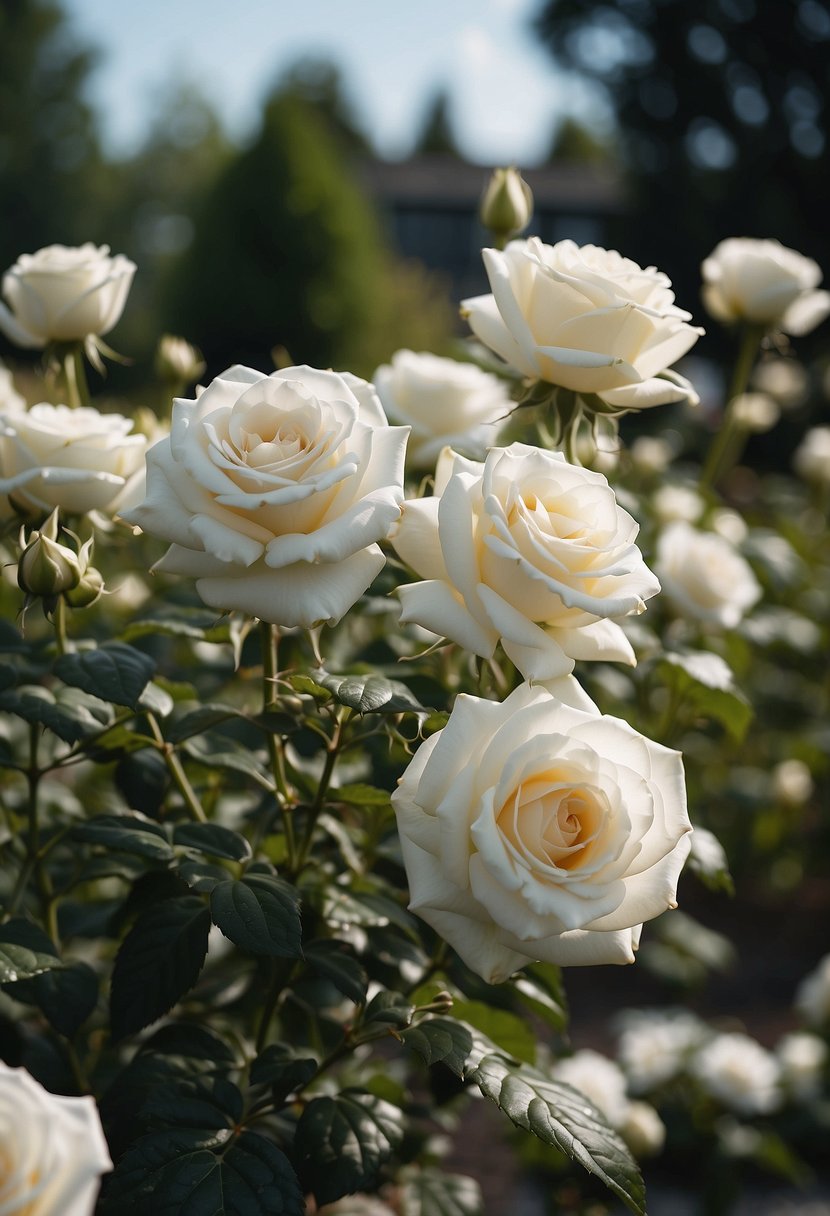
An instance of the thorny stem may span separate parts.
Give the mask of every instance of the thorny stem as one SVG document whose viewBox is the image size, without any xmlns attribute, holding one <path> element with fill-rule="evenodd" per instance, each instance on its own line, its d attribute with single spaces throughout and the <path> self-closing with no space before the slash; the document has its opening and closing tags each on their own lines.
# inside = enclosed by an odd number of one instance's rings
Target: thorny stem
<svg viewBox="0 0 830 1216">
<path fill-rule="evenodd" d="M 198 822 L 207 822 L 207 816 L 186 774 L 183 766 L 172 745 L 165 740 L 157 719 L 152 712 L 147 711 L 145 715 L 158 749 L 164 760 L 171 776 L 192 818 Z"/>
<path fill-rule="evenodd" d="M 287 863 L 290 870 L 294 871 L 297 864 L 297 851 L 291 802 L 285 768 L 285 761 L 280 740 L 274 732 L 267 730 L 266 735 L 272 771 L 286 842 Z M 279 634 L 278 627 L 260 620 L 260 631 L 263 669 L 263 712 L 266 713 L 278 704 L 278 648 Z"/>
</svg>

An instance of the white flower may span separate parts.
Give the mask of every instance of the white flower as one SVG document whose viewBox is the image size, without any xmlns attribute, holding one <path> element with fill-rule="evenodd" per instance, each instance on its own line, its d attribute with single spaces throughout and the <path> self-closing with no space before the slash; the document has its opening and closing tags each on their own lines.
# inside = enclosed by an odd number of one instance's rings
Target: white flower
<svg viewBox="0 0 830 1216">
<path fill-rule="evenodd" d="M 495 440 L 498 427 L 514 407 L 503 381 L 473 365 L 430 354 L 401 350 L 375 371 L 373 381 L 389 421 L 411 426 L 406 462 L 413 468 L 432 469 L 442 448 L 448 445 L 478 459 Z"/>
<path fill-rule="evenodd" d="M 796 335 L 808 333 L 830 313 L 830 292 L 814 290 L 823 276 L 816 262 L 782 245 L 778 241 L 747 238 L 729 238 L 720 242 L 702 264 L 703 287 L 702 296 L 707 310 L 718 320 L 727 322 L 744 321 Z"/>
<path fill-rule="evenodd" d="M 749 533 L 748 527 L 742 516 L 737 512 L 727 508 L 721 508 L 712 512 L 709 517 L 709 523 L 711 530 L 721 536 L 734 546 L 738 546 L 745 541 Z"/>
<path fill-rule="evenodd" d="M 635 542 L 639 525 L 618 504 L 605 476 L 567 463 L 563 455 L 516 443 L 506 448 L 492 448 L 483 464 L 469 461 L 446 449 L 436 469 L 435 496 L 408 502 L 392 542 L 401 558 L 426 581 L 399 587 L 403 621 L 419 624 L 487 658 L 499 643 L 526 678 L 546 680 L 571 672 L 575 659 L 612 659 L 634 664 L 633 650 L 616 620 L 644 609 L 645 601 L 660 589 L 656 578 L 646 567 Z"/>
<path fill-rule="evenodd" d="M 27 411 L 10 411 L 0 415 L 0 493 L 11 496 L 20 509 L 29 514 L 46 514 L 58 506 L 65 514 L 84 514 L 94 510 L 115 513 L 143 478 L 146 438 L 132 433 L 133 421 L 118 414 L 103 414 L 91 407 L 72 409 L 66 405 L 35 404 Z"/>
<path fill-rule="evenodd" d="M 16 413 L 25 409 L 25 400 L 16 390 L 12 375 L 8 368 L 0 360 L 0 413 Z"/>
<path fill-rule="evenodd" d="M 155 444 L 147 454 L 147 499 L 123 517 L 172 545 L 155 569 L 196 578 L 197 591 L 206 604 L 223 611 L 238 610 L 282 626 L 309 626 L 322 621 L 337 622 L 356 601 L 385 563 L 377 541 L 385 537 L 399 516 L 407 427 L 390 427 L 372 387 L 355 377 L 298 366 L 267 375 L 237 365 L 220 375 L 194 400 L 175 399 L 170 437 Z"/>
<path fill-rule="evenodd" d="M 31 255 L 22 255 L 3 277 L 2 292 L 10 308 L 0 302 L 0 329 L 13 341 L 23 347 L 41 348 L 51 341 L 76 341 L 109 333 L 121 316 L 136 268 L 134 263 L 122 255 L 109 257 L 109 247 L 87 243 L 80 247 L 48 246 Z"/>
<path fill-rule="evenodd" d="M 797 473 L 806 480 L 821 483 L 830 483 L 830 426 L 814 427 L 807 431 L 793 456 L 793 465 Z"/>
<path fill-rule="evenodd" d="M 734 422 L 745 430 L 756 433 L 763 433 L 773 428 L 780 418 L 780 408 L 775 400 L 768 394 L 761 392 L 748 392 L 740 395 L 732 403 L 732 410 Z"/>
<path fill-rule="evenodd" d="M 703 1023 L 694 1015 L 684 1010 L 643 1010 L 626 1012 L 618 1045 L 618 1058 L 628 1077 L 632 1092 L 641 1093 L 648 1092 L 671 1080 L 682 1072 L 689 1055 L 700 1045 L 706 1033 Z M 697 828 L 692 839 L 693 848 L 699 834 Z"/>
<path fill-rule="evenodd" d="M 705 506 L 703 499 L 693 488 L 679 484 L 665 484 L 657 489 L 653 495 L 652 504 L 657 518 L 666 523 L 676 520 L 682 520 L 688 523 L 696 523 L 703 514 Z"/>
<path fill-rule="evenodd" d="M 822 1028 L 830 1023 L 830 953 L 822 958 L 814 970 L 802 980 L 796 992 L 794 1004 L 797 1011 L 808 1025 L 818 1028 Z"/>
<path fill-rule="evenodd" d="M 755 387 L 773 397 L 785 408 L 791 408 L 801 403 L 804 399 L 809 386 L 809 377 L 804 367 L 792 358 L 770 357 L 760 360 L 753 373 L 752 382 Z"/>
<path fill-rule="evenodd" d="M 690 1062 L 690 1074 L 696 1078 L 705 1091 L 734 1113 L 752 1116 L 771 1112 L 781 1103 L 780 1068 L 776 1058 L 748 1035 L 734 1032 L 718 1035 L 700 1049 Z"/>
<path fill-rule="evenodd" d="M 606 404 L 622 410 L 639 409 L 697 396 L 683 377 L 663 378 L 662 374 L 691 348 L 703 331 L 688 324 L 691 315 L 676 307 L 668 278 L 653 267 L 644 269 L 616 252 L 566 240 L 549 247 L 536 237 L 510 242 L 503 252 L 488 248 L 482 252 L 493 294 L 465 300 L 461 306 L 476 337 L 522 374 L 583 394 L 598 394 Z"/>
<path fill-rule="evenodd" d="M 0 1062 L 0 1212 L 9 1216 L 90 1216 L 95 1206 L 101 1174 L 111 1169 L 112 1165 L 94 1100 L 90 1097 L 63 1097 L 48 1092 L 22 1069 L 9 1067 Z"/>
<path fill-rule="evenodd" d="M 663 472 L 670 464 L 674 454 L 672 445 L 663 437 L 639 436 L 632 442 L 629 452 L 631 463 L 637 471 L 650 474 Z"/>
<path fill-rule="evenodd" d="M 714 533 L 701 532 L 680 521 L 675 521 L 663 531 L 658 539 L 656 568 L 664 591 L 684 616 L 723 628 L 734 628 L 760 597 L 761 589 L 748 563 L 725 538 Z"/>
<path fill-rule="evenodd" d="M 563 1082 L 584 1094 L 605 1117 L 610 1126 L 619 1130 L 625 1122 L 629 1104 L 626 1094 L 626 1080 L 624 1074 L 614 1061 L 591 1049 L 581 1049 L 570 1056 L 556 1062 L 552 1070 L 552 1076 L 557 1081 Z"/>
<path fill-rule="evenodd" d="M 646 1102 L 633 1101 L 628 1103 L 624 1119 L 619 1130 L 635 1157 L 639 1159 L 658 1155 L 664 1146 L 666 1138 L 666 1127 L 655 1108 Z"/>
<path fill-rule="evenodd" d="M 779 762 L 772 771 L 773 790 L 777 799 L 789 806 L 796 807 L 803 805 L 811 796 L 814 784 L 809 767 L 803 761 L 794 758 Z"/>
<path fill-rule="evenodd" d="M 681 756 L 639 735 L 625 722 L 565 704 L 547 691 L 524 684 L 501 704 L 464 695 L 458 696 L 446 727 L 421 744 L 393 796 L 411 896 L 410 907 L 448 941 L 467 964 L 489 982 L 497 983 L 531 960 L 570 965 L 632 962 L 643 922 L 674 905 L 677 879 L 690 847 Z"/>
<path fill-rule="evenodd" d="M 816 1035 L 805 1032 L 796 1032 L 785 1035 L 777 1044 L 776 1053 L 781 1068 L 782 1082 L 785 1088 L 799 1101 L 810 1101 L 819 1096 L 822 1088 L 823 1074 L 828 1057 L 828 1049 L 826 1043 Z"/>
</svg>

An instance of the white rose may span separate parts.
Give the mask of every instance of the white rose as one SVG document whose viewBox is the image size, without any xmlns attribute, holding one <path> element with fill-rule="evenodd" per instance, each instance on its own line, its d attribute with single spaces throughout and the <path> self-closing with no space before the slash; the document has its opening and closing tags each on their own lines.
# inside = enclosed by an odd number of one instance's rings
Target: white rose
<svg viewBox="0 0 830 1216">
<path fill-rule="evenodd" d="M 645 1093 L 676 1077 L 683 1070 L 687 1057 L 700 1045 L 705 1033 L 705 1026 L 696 1016 L 684 1010 L 627 1011 L 618 1045 L 618 1058 L 628 1077 L 632 1092 Z M 693 849 L 698 836 L 697 828 L 691 840 Z"/>
<path fill-rule="evenodd" d="M 663 531 L 658 539 L 656 568 L 664 591 L 683 615 L 720 628 L 734 628 L 760 597 L 761 589 L 748 563 L 725 538 L 717 534 L 698 531 L 682 521 L 675 521 Z"/>
<path fill-rule="evenodd" d="M 393 796 L 411 896 L 410 907 L 450 943 L 467 965 L 493 984 L 527 963 L 540 960 L 567 965 L 632 962 L 643 923 L 674 905 L 677 880 L 690 846 L 681 756 L 639 735 L 627 723 L 565 704 L 545 690 L 524 684 L 501 703 L 459 695 L 446 727 L 421 744 Z"/>
<path fill-rule="evenodd" d="M 796 992 L 794 1004 L 797 1011 L 806 1023 L 817 1028 L 822 1028 L 830 1024 L 830 953 L 822 958 L 813 971 L 801 981 Z"/>
<path fill-rule="evenodd" d="M 624 1119 L 619 1130 L 635 1157 L 639 1159 L 654 1156 L 662 1152 L 666 1138 L 666 1127 L 655 1108 L 644 1101 L 628 1102 Z"/>
<path fill-rule="evenodd" d="M 803 761 L 794 758 L 779 762 L 772 771 L 772 787 L 776 798 L 787 805 L 793 807 L 801 806 L 809 800 L 814 788 L 814 783 L 810 769 Z"/>
<path fill-rule="evenodd" d="M 571 672 L 575 659 L 612 659 L 634 664 L 634 653 L 616 619 L 640 611 L 660 587 L 635 544 L 639 525 L 618 504 L 605 476 L 568 463 L 562 455 L 514 442 L 509 448 L 492 448 L 483 464 L 469 461 L 447 449 L 438 461 L 434 496 L 408 502 L 392 542 L 401 558 L 426 581 L 399 587 L 403 621 L 417 623 L 487 658 L 499 643 L 526 678 L 546 680 Z"/>
<path fill-rule="evenodd" d="M 568 1085 L 584 1094 L 605 1117 L 610 1126 L 620 1130 L 625 1120 L 629 1104 L 626 1094 L 626 1078 L 616 1063 L 592 1049 L 581 1049 L 571 1056 L 557 1061 L 552 1070 L 554 1079 Z"/>
<path fill-rule="evenodd" d="M 112 1165 L 95 1103 L 91 1097 L 63 1097 L 48 1092 L 22 1069 L 9 1067 L 0 1062 L 0 1212 L 9 1216 L 90 1216 L 95 1206 L 101 1174 L 110 1170 Z"/>
<path fill-rule="evenodd" d="M 429 354 L 400 350 L 392 358 L 391 363 L 378 367 L 372 379 L 389 420 L 412 427 L 407 452 L 407 463 L 413 468 L 432 469 L 442 448 L 448 445 L 478 459 L 495 440 L 498 427 L 514 407 L 503 381 L 473 365 Z"/>
<path fill-rule="evenodd" d="M 744 321 L 796 335 L 808 333 L 830 313 L 830 292 L 815 290 L 823 275 L 816 262 L 774 240 L 746 238 L 729 238 L 720 242 L 702 264 L 703 287 L 702 298 L 709 313 L 718 320 L 727 322 Z"/>
<path fill-rule="evenodd" d="M 806 480 L 821 483 L 830 483 L 830 427 L 814 427 L 807 431 L 793 456 L 793 465 L 797 473 Z"/>
<path fill-rule="evenodd" d="M 109 333 L 121 316 L 136 268 L 134 263 L 122 255 L 109 257 L 109 247 L 87 243 L 80 247 L 48 246 L 33 254 L 22 255 L 3 277 L 2 292 L 10 308 L 0 302 L 0 329 L 14 342 L 23 347 L 41 348 L 51 341 L 75 341 Z"/>
<path fill-rule="evenodd" d="M 288 368 L 268 375 L 236 365 L 217 378 L 194 400 L 175 399 L 170 436 L 151 447 L 147 457 L 147 497 L 142 504 L 124 513 L 124 518 L 172 545 L 155 568 L 195 578 L 198 593 L 206 604 L 221 611 L 238 610 L 285 627 L 338 621 L 372 582 L 385 560 L 378 544 L 399 517 L 407 427 L 390 427 L 372 387 L 355 377 L 304 367 Z"/>
<path fill-rule="evenodd" d="M 718 1035 L 699 1050 L 690 1062 L 690 1073 L 709 1094 L 735 1113 L 751 1116 L 770 1112 L 780 1104 L 780 1067 L 775 1057 L 747 1035 L 735 1032 Z"/>
<path fill-rule="evenodd" d="M 784 1036 L 776 1046 L 776 1055 L 780 1065 L 783 1085 L 798 1101 L 810 1101 L 818 1097 L 822 1089 L 823 1075 L 828 1056 L 828 1048 L 824 1041 L 816 1035 L 805 1032 L 794 1032 Z"/>
<path fill-rule="evenodd" d="M 16 390 L 12 375 L 8 368 L 0 360 L 0 413 L 12 412 L 16 413 L 25 409 L 25 400 Z"/>
<path fill-rule="evenodd" d="M 134 422 L 118 414 L 103 414 L 91 407 L 72 409 L 66 405 L 35 404 L 27 411 L 10 411 L 0 415 L 0 493 L 11 496 L 14 502 L 28 514 L 50 513 L 55 506 L 68 514 L 83 514 L 94 510 L 115 513 L 143 479 L 145 436 L 130 433 Z"/>
<path fill-rule="evenodd" d="M 638 436 L 631 445 L 629 452 L 631 463 L 638 472 L 649 474 L 664 472 L 671 462 L 674 456 L 673 446 L 664 438 L 647 436 Z"/>
<path fill-rule="evenodd" d="M 690 314 L 676 307 L 668 278 L 653 267 L 644 269 L 616 252 L 566 240 L 549 247 L 536 237 L 510 242 L 503 252 L 485 248 L 483 256 L 493 294 L 465 300 L 461 306 L 476 337 L 526 377 L 537 378 L 582 394 L 598 394 L 607 405 L 623 410 L 639 409 L 697 396 L 682 377 L 667 379 L 660 375 L 692 347 L 703 330 L 688 325 Z"/>
<path fill-rule="evenodd" d="M 666 484 L 659 487 L 655 492 L 652 499 L 653 510 L 658 519 L 664 522 L 683 520 L 689 523 L 697 522 L 703 515 L 705 504 L 699 493 L 690 487 L 679 484 Z"/>
</svg>

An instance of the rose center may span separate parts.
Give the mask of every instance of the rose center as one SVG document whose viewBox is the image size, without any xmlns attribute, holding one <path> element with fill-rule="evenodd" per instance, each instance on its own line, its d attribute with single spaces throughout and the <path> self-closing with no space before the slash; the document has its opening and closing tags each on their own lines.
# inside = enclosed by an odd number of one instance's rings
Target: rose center
<svg viewBox="0 0 830 1216">
<path fill-rule="evenodd" d="M 608 809 L 603 791 L 584 783 L 560 779 L 554 774 L 549 778 L 530 780 L 519 785 L 512 797 L 505 802 L 497 816 L 498 827 L 510 844 L 530 865 L 571 870 L 586 862 L 606 820 Z"/>
</svg>

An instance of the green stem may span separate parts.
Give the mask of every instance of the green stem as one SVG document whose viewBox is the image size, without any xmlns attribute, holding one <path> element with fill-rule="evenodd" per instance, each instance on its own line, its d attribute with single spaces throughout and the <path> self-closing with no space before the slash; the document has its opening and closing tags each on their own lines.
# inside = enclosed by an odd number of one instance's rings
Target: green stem
<svg viewBox="0 0 830 1216">
<path fill-rule="evenodd" d="M 73 408 L 90 406 L 90 398 L 84 363 L 83 348 L 82 343 L 74 343 L 65 353 L 63 357 L 63 376 L 66 388 L 67 400 L 66 404 Z"/>
<path fill-rule="evenodd" d="M 305 865 L 309 855 L 317 822 L 323 808 L 340 751 L 344 744 L 346 729 L 352 716 L 352 710 L 346 709 L 344 713 L 337 718 L 333 735 L 327 750 L 324 766 L 314 800 L 310 807 L 303 837 L 298 856 L 296 869 L 298 873 Z"/>
<path fill-rule="evenodd" d="M 255 1042 L 256 1054 L 260 1053 L 266 1045 L 270 1024 L 282 993 L 289 982 L 298 964 L 292 962 L 281 966 L 272 960 L 271 971 L 271 982 L 268 996 L 262 1010 Z"/>
<path fill-rule="evenodd" d="M 198 822 L 207 822 L 207 816 L 198 797 L 189 781 L 183 766 L 172 744 L 165 740 L 157 719 L 154 714 L 148 711 L 145 715 L 160 753 L 164 759 L 169 772 L 192 818 Z"/>
<path fill-rule="evenodd" d="M 268 729 L 266 736 L 273 777 L 286 841 L 286 858 L 289 869 L 293 872 L 297 867 L 297 853 L 290 793 L 286 776 L 285 763 L 281 742 L 276 734 Z M 277 681 L 278 671 L 278 650 L 279 634 L 278 627 L 260 620 L 260 633 L 263 669 L 263 712 L 267 713 L 278 704 L 279 696 Z"/>
<path fill-rule="evenodd" d="M 72 648 L 68 638 L 66 623 L 66 603 L 62 595 L 57 595 L 54 611 L 52 615 L 52 621 L 54 628 L 57 648 L 60 655 L 68 653 Z"/>
<path fill-rule="evenodd" d="M 714 489 L 740 458 L 746 436 L 735 417 L 735 402 L 745 391 L 765 331 L 757 326 L 745 325 L 729 391 L 728 399 L 720 427 L 711 444 L 704 463 L 700 479 L 700 490 Z"/>
</svg>

